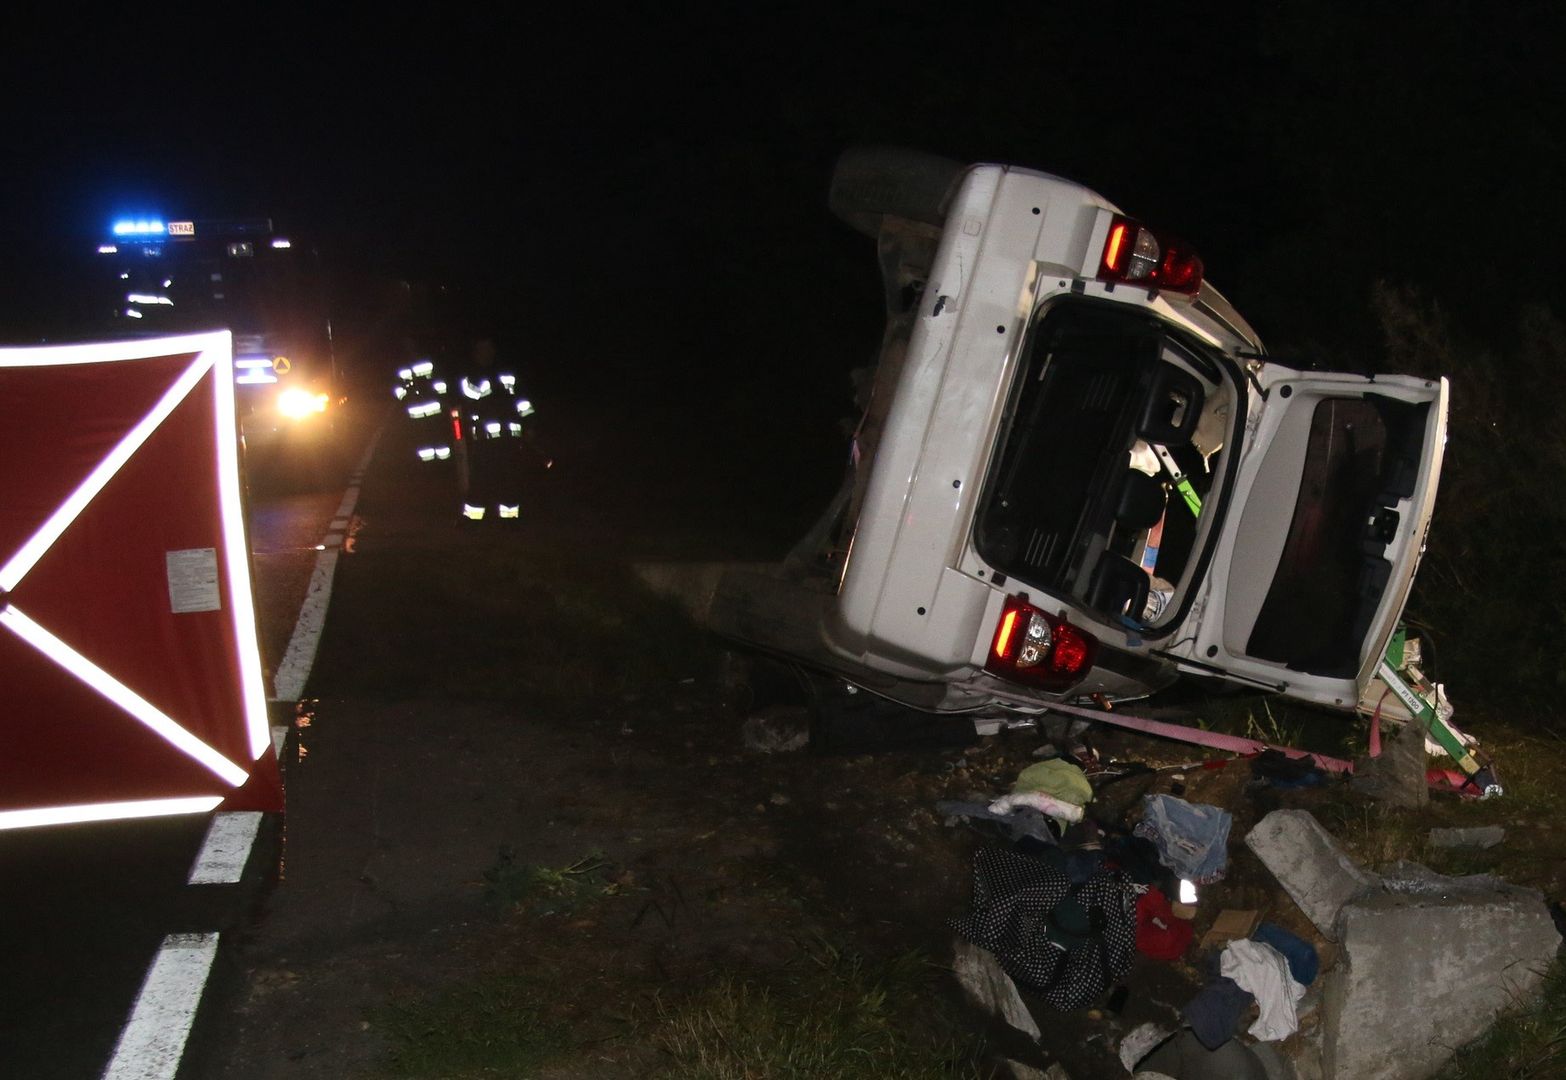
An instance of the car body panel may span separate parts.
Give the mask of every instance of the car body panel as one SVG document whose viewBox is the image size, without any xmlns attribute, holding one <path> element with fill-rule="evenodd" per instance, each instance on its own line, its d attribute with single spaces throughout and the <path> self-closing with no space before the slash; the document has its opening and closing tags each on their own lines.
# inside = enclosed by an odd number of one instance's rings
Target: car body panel
<svg viewBox="0 0 1566 1080">
<path fill-rule="evenodd" d="M 842 515 L 831 575 L 791 593 L 782 573 L 736 605 L 735 634 L 767 646 L 767 624 L 792 605 L 789 640 L 771 646 L 924 710 L 947 711 L 1003 708 L 1034 712 L 1053 701 L 1094 697 L 1121 700 L 1144 696 L 1186 671 L 1230 678 L 1350 709 L 1406 599 L 1433 505 L 1444 437 L 1447 388 L 1444 381 L 1296 371 L 1267 363 L 1255 332 L 1210 284 L 1191 297 L 1095 279 L 1105 238 L 1120 209 L 1092 191 L 1049 174 L 997 165 L 977 165 L 959 173 L 936 245 L 923 247 L 916 310 L 889 308 L 889 328 L 872 403 L 855 444 L 855 471 L 833 508 Z M 1025 583 L 984 557 L 976 540 L 976 521 L 1007 439 L 1033 339 L 1054 312 L 1088 305 L 1133 319 L 1174 354 L 1190 353 L 1212 374 L 1206 400 L 1219 403 L 1218 448 L 1206 454 L 1209 509 L 1199 511 L 1171 606 L 1163 615 L 1095 610 L 1071 595 Z M 1314 673 L 1268 657 L 1282 635 L 1281 604 L 1259 584 L 1277 567 L 1301 486 L 1301 446 L 1318 447 L 1338 429 L 1307 416 L 1324 398 L 1359 401 L 1341 410 L 1390 409 L 1399 434 L 1413 426 L 1408 410 L 1421 407 L 1417 475 L 1376 528 L 1390 531 L 1379 551 L 1389 570 L 1362 641 L 1353 644 L 1353 671 L 1342 671 L 1350 646 L 1336 647 L 1332 673 Z M 984 669 L 1004 603 L 1019 592 L 1096 638 L 1097 661 L 1070 690 L 1043 691 L 995 676 Z M 896 238 L 896 222 L 881 227 L 883 269 Z M 1179 503 L 1172 483 L 1164 485 L 1167 515 Z M 1180 358 L 1154 353 L 1148 371 Z M 1266 649 L 1250 650 L 1260 620 Z M 1038 359 L 1041 384 L 1053 353 Z M 1340 498 L 1336 517 L 1352 522 Z"/>
</svg>

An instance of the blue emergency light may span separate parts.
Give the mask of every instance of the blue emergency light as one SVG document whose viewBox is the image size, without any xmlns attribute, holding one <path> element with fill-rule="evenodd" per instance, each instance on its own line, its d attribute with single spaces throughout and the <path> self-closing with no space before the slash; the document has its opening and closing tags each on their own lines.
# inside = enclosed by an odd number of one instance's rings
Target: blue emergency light
<svg viewBox="0 0 1566 1080">
<path fill-rule="evenodd" d="M 163 221 L 156 219 L 139 219 L 135 220 L 124 220 L 113 223 L 112 230 L 114 235 L 120 237 L 137 237 L 160 236 L 165 235 L 167 230 Z"/>
</svg>

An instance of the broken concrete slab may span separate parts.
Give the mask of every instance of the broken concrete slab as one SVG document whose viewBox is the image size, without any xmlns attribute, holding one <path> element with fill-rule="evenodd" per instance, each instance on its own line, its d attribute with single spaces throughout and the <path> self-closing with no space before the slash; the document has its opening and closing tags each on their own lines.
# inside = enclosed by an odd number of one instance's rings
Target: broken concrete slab
<svg viewBox="0 0 1566 1080">
<path fill-rule="evenodd" d="M 1320 932 L 1330 940 L 1337 940 L 1336 922 L 1339 912 L 1346 903 L 1379 885 L 1378 876 L 1362 868 L 1339 847 L 1336 841 L 1309 812 L 1301 810 L 1276 810 L 1267 815 L 1246 835 L 1246 843 Z"/>
<path fill-rule="evenodd" d="M 1497 846 L 1505 839 L 1505 829 L 1501 826 L 1492 826 L 1457 828 L 1431 828 L 1429 836 L 1430 846 L 1437 848 L 1461 848 L 1486 849 Z"/>
<path fill-rule="evenodd" d="M 1412 723 L 1386 723 L 1383 716 L 1382 754 L 1376 758 L 1366 757 L 1356 760 L 1351 787 L 1361 794 L 1393 806 L 1421 808 L 1429 803 L 1429 791 L 1426 773 L 1427 766 L 1423 726 Z"/>
<path fill-rule="evenodd" d="M 960 938 L 955 938 L 953 970 L 966 997 L 985 1014 L 998 1017 L 1010 1027 L 1037 1041 L 1042 1033 L 1014 983 L 991 953 Z"/>
<path fill-rule="evenodd" d="M 1430 1076 L 1462 1045 L 1486 1031 L 1498 1011 L 1533 994 L 1561 942 L 1541 893 L 1482 878 L 1444 878 L 1415 866 L 1396 881 L 1346 902 L 1338 916 L 1342 956 L 1324 985 L 1323 1065 L 1326 1077 L 1357 1080 L 1414 1080 Z"/>
</svg>

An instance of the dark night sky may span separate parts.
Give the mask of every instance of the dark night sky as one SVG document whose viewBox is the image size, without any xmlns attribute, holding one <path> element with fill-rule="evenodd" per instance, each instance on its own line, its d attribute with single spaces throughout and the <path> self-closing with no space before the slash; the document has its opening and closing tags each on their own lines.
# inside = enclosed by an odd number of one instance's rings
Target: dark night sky
<svg viewBox="0 0 1566 1080">
<path fill-rule="evenodd" d="M 1272 341 L 1341 343 L 1366 336 L 1368 282 L 1379 276 L 1420 285 L 1483 333 L 1499 332 L 1517 299 L 1554 299 L 1561 181 L 1566 168 L 1566 84 L 1557 76 L 1563 25 L 1549 4 L 1432 3 L 1411 14 L 1335 15 L 1318 2 L 1257 5 L 1034 4 L 907 10 L 911 6 L 733 7 L 718 15 L 678 6 L 590 7 L 568 15 L 322 17 L 295 12 L 267 25 L 257 12 L 223 21 L 121 12 L 112 24 L 14 19 L 3 46 L 7 117 L 4 325 L 19 326 L 45 252 L 89 240 L 118 210 L 144 208 L 187 217 L 263 213 L 315 238 L 338 275 L 350 345 L 369 355 L 400 317 L 383 283 L 447 284 L 561 386 L 593 367 L 638 385 L 710 386 L 716 373 L 789 391 L 868 358 L 879 321 L 871 246 L 827 215 L 824 196 L 834 155 L 856 141 L 898 142 L 964 159 L 1012 161 L 1073 177 L 1197 244 L 1213 277 Z"/>
</svg>

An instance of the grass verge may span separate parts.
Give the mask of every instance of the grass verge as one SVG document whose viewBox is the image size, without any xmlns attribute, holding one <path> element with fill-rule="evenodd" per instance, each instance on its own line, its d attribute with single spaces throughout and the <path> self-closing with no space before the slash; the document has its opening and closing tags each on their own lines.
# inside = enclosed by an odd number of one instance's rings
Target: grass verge
<svg viewBox="0 0 1566 1080">
<path fill-rule="evenodd" d="M 658 995 L 623 1019 L 617 1030 L 604 1031 L 604 1001 L 635 998 L 637 987 L 584 986 L 548 973 L 490 975 L 424 1000 L 387 1006 L 371 1018 L 393 1044 L 387 1063 L 389 1075 L 475 1080 L 546 1075 L 552 1080 L 605 1075 L 649 1076 L 670 1080 L 941 1080 L 991 1077 L 982 1062 L 983 1046 L 947 1015 L 937 984 L 941 971 L 912 951 L 879 964 L 819 944 L 782 970 L 720 970 L 693 992 Z M 589 1016 L 597 1021 L 591 1034 L 586 1029 Z"/>
<path fill-rule="evenodd" d="M 761 982 L 724 974 L 695 995 L 675 1002 L 658 1001 L 650 1035 L 669 1062 L 657 1075 L 684 1080 L 803 1080 L 826 1077 L 907 1080 L 982 1076 L 979 1045 L 942 1023 L 932 1003 L 935 968 L 911 951 L 878 966 L 830 949 L 816 952 L 786 975 Z"/>
<path fill-rule="evenodd" d="M 1566 1076 L 1566 957 L 1555 961 L 1547 972 L 1539 996 L 1530 1002 L 1504 1013 L 1484 1036 L 1462 1048 L 1438 1075 L 1438 1080 L 1491 1080 L 1496 1077 L 1507 1077 L 1511 1080 L 1536 1080 Z"/>
<path fill-rule="evenodd" d="M 394 1045 L 387 1063 L 390 1075 L 405 1077 L 438 1077 L 450 1080 L 530 1076 L 544 1064 L 567 1053 L 573 1046 L 571 1030 L 541 993 L 525 976 L 507 973 L 486 975 L 471 983 L 421 1001 L 386 1006 L 371 1018 Z"/>
</svg>

